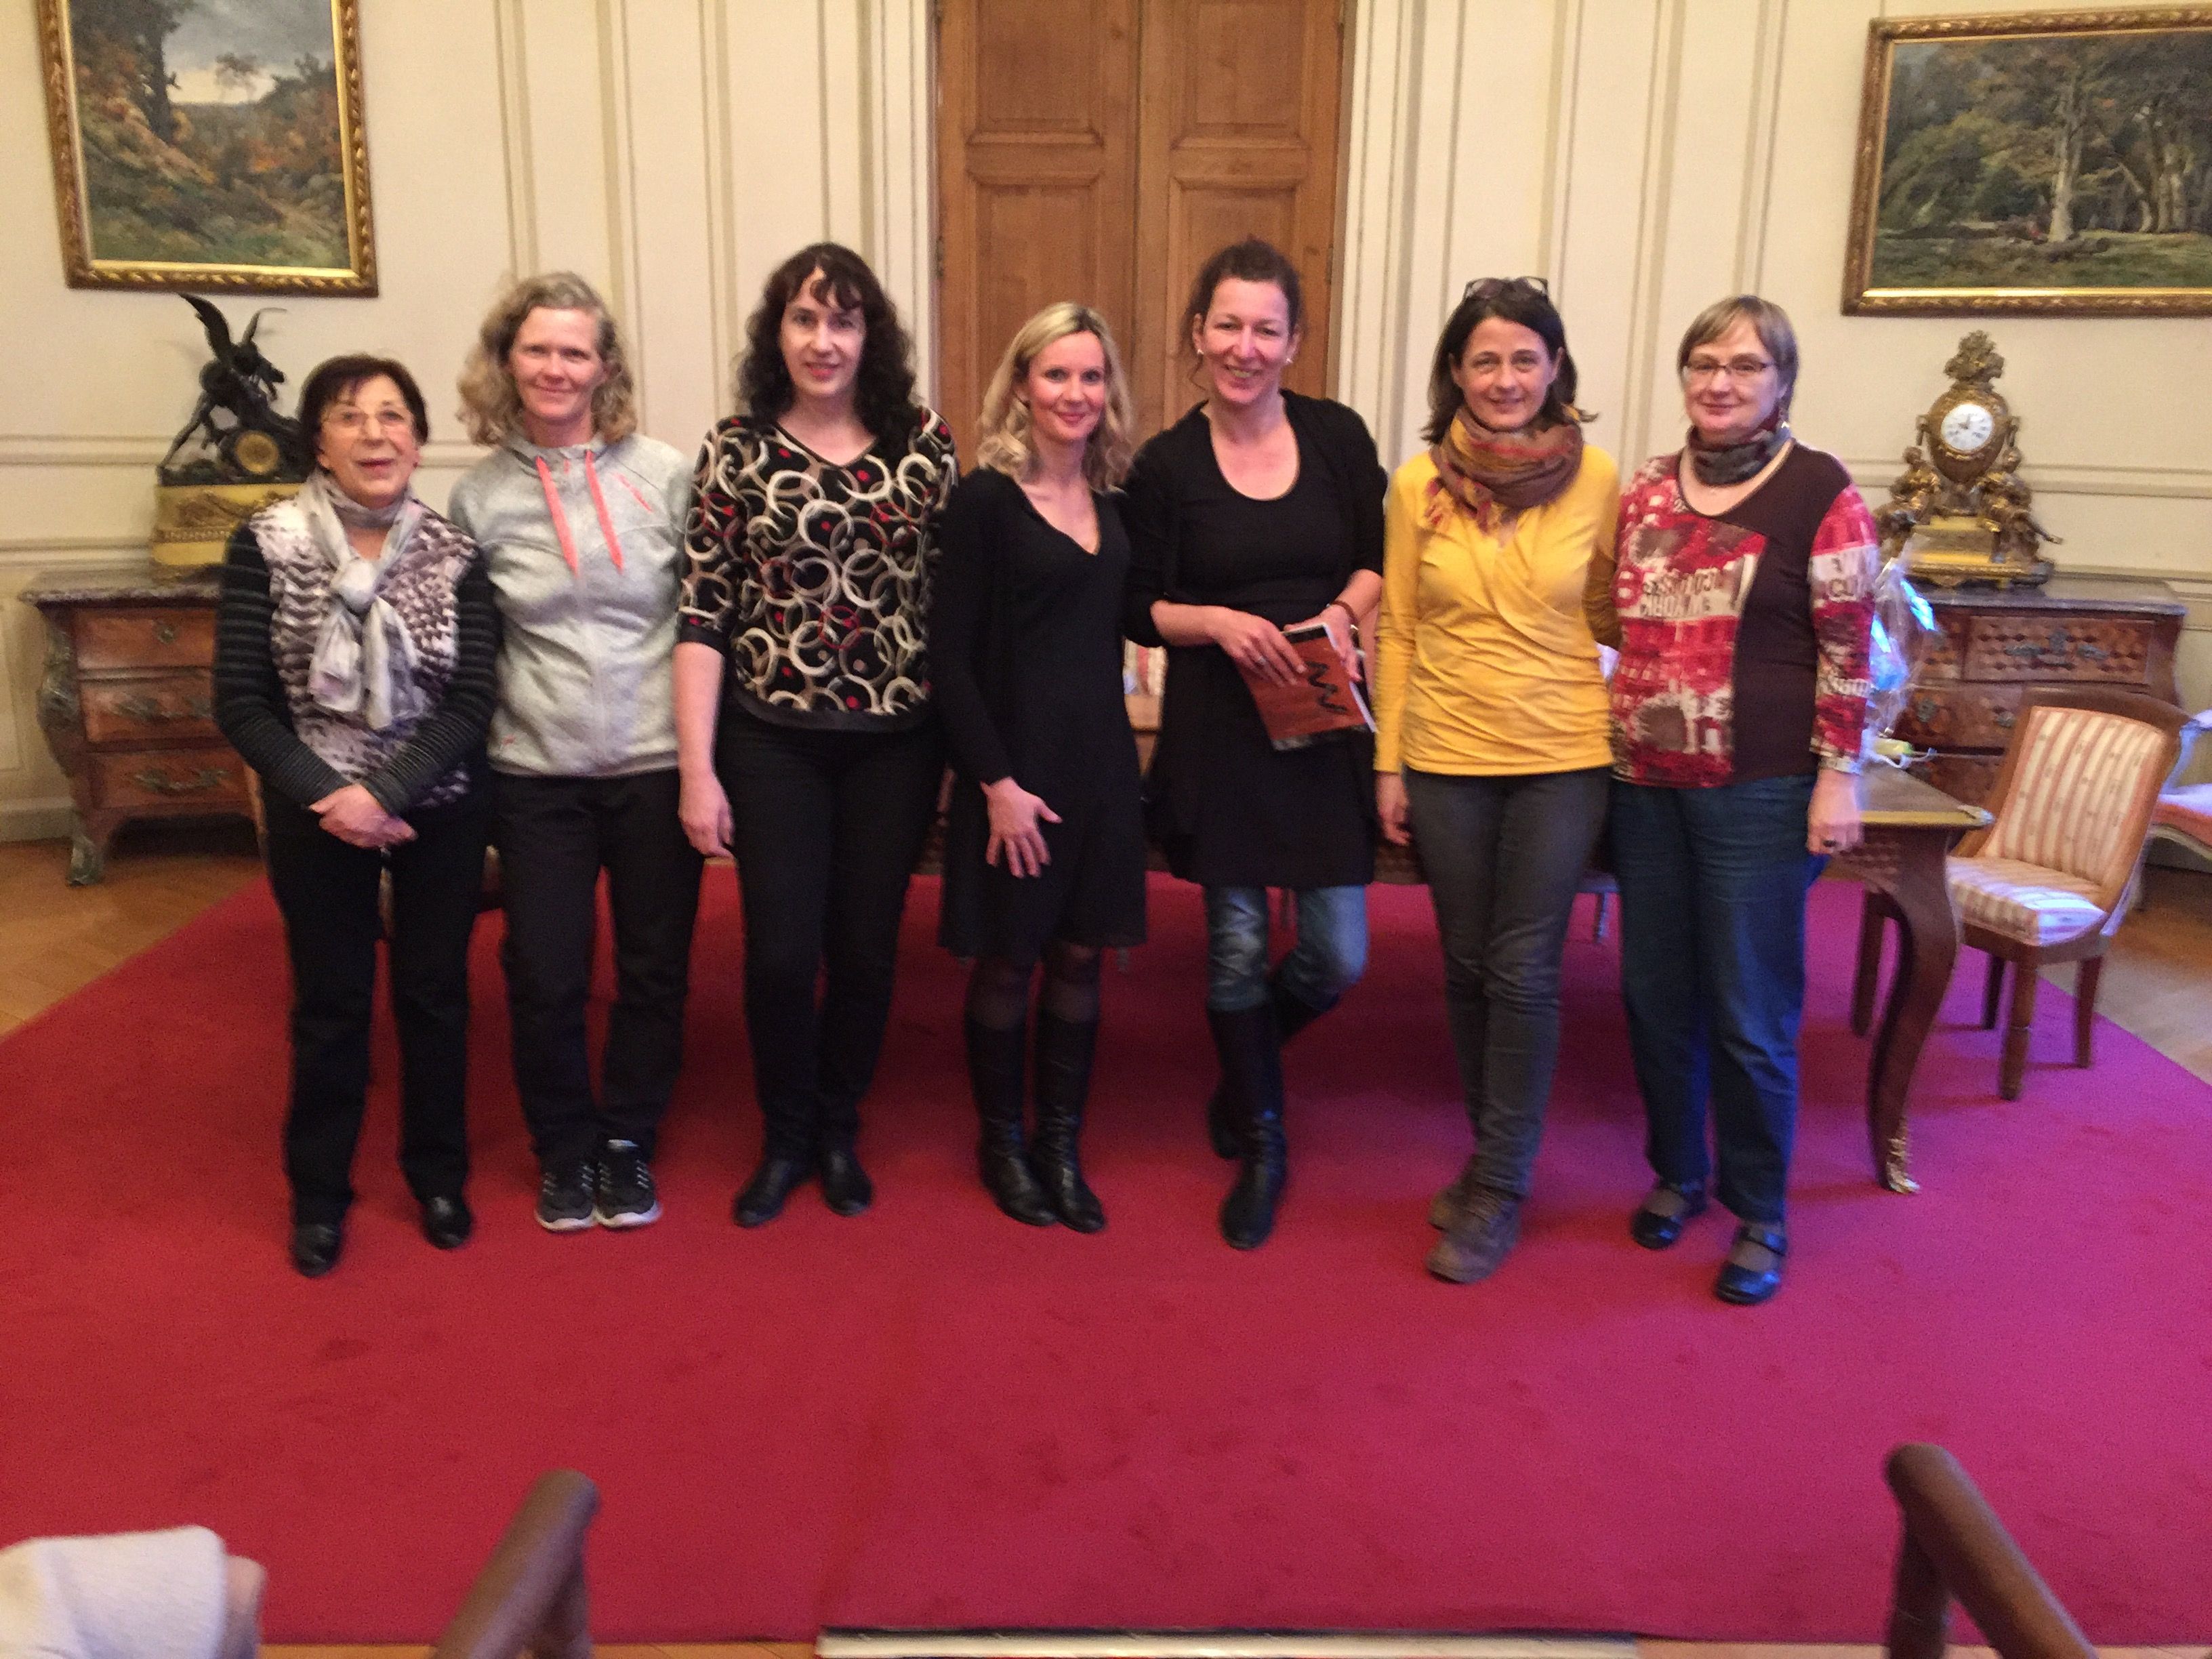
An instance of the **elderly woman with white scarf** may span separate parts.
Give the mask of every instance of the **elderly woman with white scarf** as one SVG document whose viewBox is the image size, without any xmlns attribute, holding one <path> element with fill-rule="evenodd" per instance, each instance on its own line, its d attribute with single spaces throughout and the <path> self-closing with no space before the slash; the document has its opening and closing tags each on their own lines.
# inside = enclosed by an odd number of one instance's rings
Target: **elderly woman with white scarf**
<svg viewBox="0 0 2212 1659">
<path fill-rule="evenodd" d="M 451 1250 L 470 1237 L 465 1115 L 469 942 L 481 891 L 489 811 L 483 748 L 494 704 L 498 624 L 489 580 L 475 543 L 413 495 L 410 485 L 428 427 L 422 394 L 404 366 L 389 360 L 356 355 L 325 362 L 306 380 L 298 412 L 319 467 L 295 497 L 264 507 L 231 537 L 223 572 L 215 671 L 217 723 L 263 782 L 267 866 L 284 923 L 293 977 L 291 1093 L 283 1143 L 293 1206 L 292 1264 L 311 1278 L 335 1266 L 353 1193 L 349 1175 L 365 1107 L 382 877 L 391 877 L 390 987 L 401 1053 L 401 1164 L 430 1243 Z"/>
</svg>

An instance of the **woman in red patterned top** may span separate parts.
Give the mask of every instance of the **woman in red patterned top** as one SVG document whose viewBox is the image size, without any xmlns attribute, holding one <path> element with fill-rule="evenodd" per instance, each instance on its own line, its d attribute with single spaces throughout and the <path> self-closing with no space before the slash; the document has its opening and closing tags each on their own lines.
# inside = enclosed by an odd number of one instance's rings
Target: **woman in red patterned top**
<svg viewBox="0 0 2212 1659">
<path fill-rule="evenodd" d="M 1612 587 L 1622 654 L 1610 691 L 1616 773 L 1611 823 L 1623 918 L 1623 990 L 1657 1184 L 1632 1219 L 1632 1235 L 1647 1249 L 1667 1249 L 1708 1203 L 1707 1098 L 1711 1097 L 1721 1201 L 1741 1223 L 1715 1289 L 1723 1301 L 1763 1303 L 1778 1289 L 1786 1242 L 1784 1206 L 1797 1097 L 1796 1043 L 1803 998 L 1804 893 L 1826 859 L 1861 840 L 1858 792 L 1877 538 L 1869 511 L 1838 459 L 1795 442 L 1787 419 L 1799 362 L 1794 332 L 1778 306 L 1742 295 L 1710 307 L 1686 331 L 1677 356 L 1692 430 L 1684 450 L 1650 459 L 1625 487 Z"/>
</svg>

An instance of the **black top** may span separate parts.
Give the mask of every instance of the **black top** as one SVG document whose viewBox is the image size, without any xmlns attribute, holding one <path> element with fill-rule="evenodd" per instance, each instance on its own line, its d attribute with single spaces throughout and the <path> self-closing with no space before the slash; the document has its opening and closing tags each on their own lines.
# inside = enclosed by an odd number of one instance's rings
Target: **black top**
<svg viewBox="0 0 2212 1659">
<path fill-rule="evenodd" d="M 903 441 L 879 441 L 850 465 L 838 465 L 806 449 L 775 422 L 745 416 L 722 422 L 708 437 L 697 465 L 694 501 L 684 533 L 688 559 L 678 613 L 678 640 L 711 645 L 727 658 L 726 696 L 749 713 L 778 725 L 855 730 L 903 729 L 926 719 L 931 689 L 924 629 L 937 555 L 934 524 L 958 476 L 951 433 L 939 416 L 925 411 L 917 429 Z"/>
<path fill-rule="evenodd" d="M 1386 476 L 1363 420 L 1343 404 L 1284 393 L 1300 462 L 1297 480 L 1283 497 L 1261 501 L 1239 494 L 1220 472 L 1204 410 L 1197 408 L 1139 451 L 1127 488 L 1125 507 L 1133 560 L 1123 627 L 1139 643 L 1164 644 L 1150 616 L 1154 601 L 1222 605 L 1261 616 L 1281 627 L 1318 614 L 1358 570 L 1382 570 Z M 1207 884 L 1306 888 L 1364 884 L 1372 879 L 1374 822 L 1371 738 L 1362 732 L 1327 738 L 1299 750 L 1274 750 L 1242 673 L 1218 646 L 1170 647 L 1159 736 L 1146 788 L 1149 825 L 1177 876 Z"/>
<path fill-rule="evenodd" d="M 1098 947 L 1140 942 L 1144 935 L 1144 847 L 1138 757 L 1122 691 L 1120 627 L 1130 549 L 1114 499 L 1094 492 L 1099 543 L 1093 554 L 1047 521 L 1015 479 L 986 468 L 961 482 L 938 524 L 943 555 L 929 625 L 935 697 L 957 773 L 948 820 L 939 936 L 957 953 L 1030 960 L 1052 938 Z M 1015 878 L 984 865 L 989 820 L 980 786 L 1011 776 L 1044 801 L 1060 822 L 1040 822 L 1051 860 L 1042 876 Z"/>
</svg>

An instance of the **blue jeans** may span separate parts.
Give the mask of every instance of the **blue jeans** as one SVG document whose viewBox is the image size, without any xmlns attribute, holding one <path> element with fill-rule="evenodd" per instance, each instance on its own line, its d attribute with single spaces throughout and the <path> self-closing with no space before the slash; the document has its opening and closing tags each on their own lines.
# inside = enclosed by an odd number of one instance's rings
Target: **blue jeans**
<svg viewBox="0 0 2212 1659">
<path fill-rule="evenodd" d="M 1365 966 L 1368 937 L 1364 886 L 1349 885 L 1297 890 L 1297 940 L 1277 969 L 1282 988 L 1310 1008 L 1326 1011 L 1359 978 Z M 1263 887 L 1208 886 L 1203 890 L 1208 934 L 1208 1009 L 1223 1013 L 1259 1007 L 1270 1000 L 1268 890 Z"/>
<path fill-rule="evenodd" d="M 1448 775 L 1404 769 L 1409 823 L 1434 907 L 1444 961 L 1445 1004 L 1464 1097 L 1475 1135 L 1475 1175 L 1482 1185 L 1520 1198 L 1528 1195 L 1559 1042 L 1559 989 L 1562 952 L 1575 897 L 1607 811 L 1609 775 L 1605 768 L 1522 775 Z"/>
<path fill-rule="evenodd" d="M 1720 1202 L 1746 1223 L 1781 1226 L 1797 1103 L 1797 1042 L 1804 996 L 1805 893 L 1823 863 L 1805 848 L 1813 777 L 1795 775 L 1706 788 L 1654 787 L 1615 781 L 1611 808 L 1613 858 L 1621 899 L 1622 982 L 1636 1072 L 1648 1119 L 1647 1158 L 1662 1181 L 1701 1184 L 1712 1170 L 1705 1144 L 1708 1098 L 1714 1121 Z"/>
</svg>

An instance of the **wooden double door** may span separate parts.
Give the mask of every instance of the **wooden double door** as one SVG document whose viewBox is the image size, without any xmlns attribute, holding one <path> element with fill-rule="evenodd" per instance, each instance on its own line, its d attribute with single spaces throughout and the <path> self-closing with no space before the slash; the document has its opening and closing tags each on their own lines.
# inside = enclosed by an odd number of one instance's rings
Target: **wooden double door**
<svg viewBox="0 0 2212 1659">
<path fill-rule="evenodd" d="M 1134 383 L 1139 437 L 1176 418 L 1200 395 L 1188 380 L 1180 318 L 1195 270 L 1215 248 L 1249 234 L 1271 240 L 1297 264 L 1304 291 L 1305 340 L 1286 383 L 1315 394 L 1326 388 L 1339 171 L 1339 113 L 1343 54 L 1340 0 L 941 0 L 938 38 L 940 404 L 968 458 L 983 392 L 1007 343 L 1028 316 L 1055 300 L 1088 302 L 1108 318 Z"/>
</svg>

